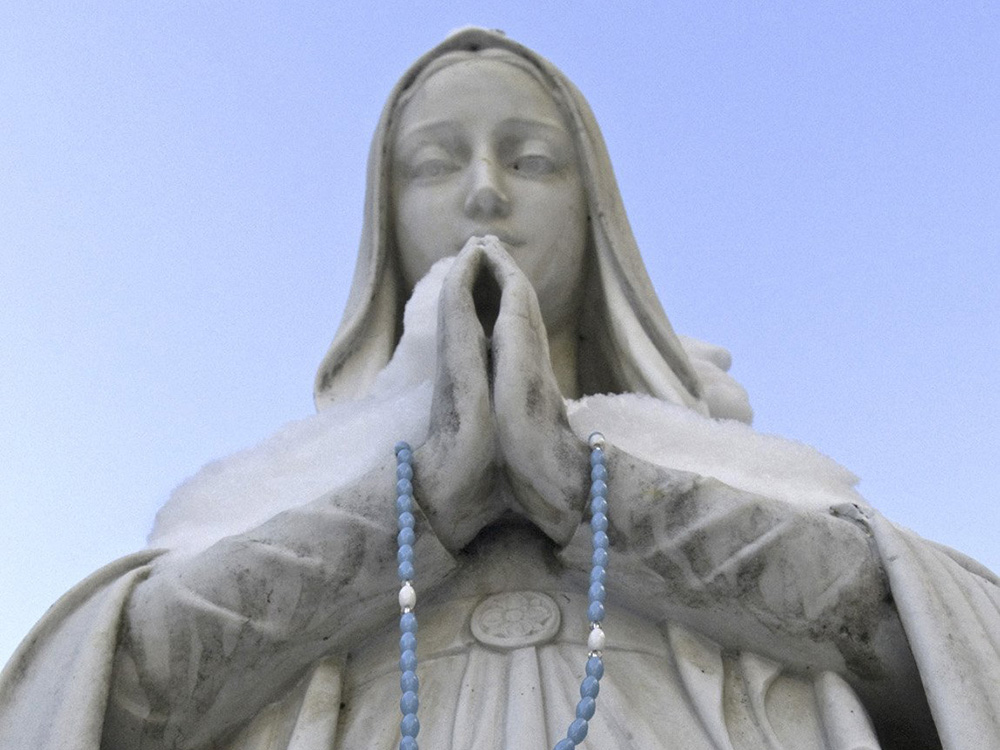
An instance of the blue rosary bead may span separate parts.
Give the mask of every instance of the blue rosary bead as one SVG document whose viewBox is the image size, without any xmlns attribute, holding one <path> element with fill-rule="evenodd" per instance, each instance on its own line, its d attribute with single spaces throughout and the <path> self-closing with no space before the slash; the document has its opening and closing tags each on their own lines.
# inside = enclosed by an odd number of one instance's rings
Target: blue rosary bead
<svg viewBox="0 0 1000 750">
<path fill-rule="evenodd" d="M 595 548 L 606 549 L 609 547 L 610 541 L 605 531 L 598 531 L 593 534 L 593 544 Z"/>
<path fill-rule="evenodd" d="M 588 660 L 586 666 L 586 674 L 591 677 L 597 680 L 601 679 L 604 673 L 604 668 L 603 659 L 598 656 L 591 656 Z"/>
<path fill-rule="evenodd" d="M 400 649 L 401 653 L 408 651 L 416 651 L 416 635 L 411 632 L 404 632 L 400 639 Z M 405 672 L 410 670 L 402 670 Z"/>
<path fill-rule="evenodd" d="M 420 725 L 417 716 L 413 713 L 409 713 L 404 716 L 400 724 L 401 733 L 403 737 L 416 737 L 419 732 Z"/>
<path fill-rule="evenodd" d="M 404 545 L 399 547 L 397 554 L 397 561 L 401 563 L 408 561 L 412 562 L 414 558 L 414 553 L 412 545 Z"/>
<path fill-rule="evenodd" d="M 608 478 L 608 473 L 604 465 L 599 463 L 592 467 L 591 476 L 592 481 L 604 481 Z"/>
<path fill-rule="evenodd" d="M 604 602 L 606 599 L 606 591 L 604 585 L 596 582 L 591 584 L 588 593 L 589 598 L 591 601 Z"/>
<path fill-rule="evenodd" d="M 605 583 L 607 575 L 606 567 L 600 566 L 596 566 L 591 569 L 590 579 L 591 583 Z"/>
<path fill-rule="evenodd" d="M 590 498 L 599 497 L 606 497 L 608 489 L 604 480 L 598 480 L 592 482 L 590 493 Z"/>
<path fill-rule="evenodd" d="M 419 702 L 417 694 L 411 691 L 404 692 L 400 700 L 400 707 L 403 714 L 411 714 L 416 715 L 418 710 Z"/>
<path fill-rule="evenodd" d="M 398 480 L 411 480 L 413 476 L 413 471 L 411 465 L 408 463 L 401 463 L 397 465 L 396 474 Z"/>
<path fill-rule="evenodd" d="M 568 738 L 564 738 L 557 743 L 554 747 L 554 750 L 573 750 L 576 746 L 575 742 Z"/>
<path fill-rule="evenodd" d="M 409 692 L 418 693 L 419 689 L 419 679 L 414 671 L 404 671 L 401 675 L 400 681 L 401 691 L 402 693 Z"/>
<path fill-rule="evenodd" d="M 598 464 L 603 464 L 605 459 L 604 452 L 602 448 L 596 448 L 591 451 L 590 462 L 592 467 Z"/>
<path fill-rule="evenodd" d="M 400 630 L 403 632 L 409 632 L 415 634 L 417 633 L 417 620 L 415 614 L 411 612 L 406 612 L 400 616 Z"/>
<path fill-rule="evenodd" d="M 591 513 L 595 515 L 598 514 L 606 514 L 608 509 L 608 501 L 603 497 L 598 496 L 592 499 L 591 504 Z"/>
<path fill-rule="evenodd" d="M 417 665 L 417 659 L 415 651 L 411 650 L 406 650 L 402 652 L 399 660 L 399 664 L 401 672 L 411 671 L 415 672 Z"/>
<path fill-rule="evenodd" d="M 588 722 L 586 719 L 578 718 L 571 723 L 566 737 L 578 744 L 586 738 L 588 731 Z"/>
<path fill-rule="evenodd" d="M 399 454 L 403 451 L 410 452 L 411 449 L 409 444 L 405 441 L 400 441 L 395 444 L 394 448 L 394 452 L 397 457 L 397 459 L 401 461 L 405 460 L 409 461 L 409 458 L 404 459 L 400 458 Z"/>
<path fill-rule="evenodd" d="M 602 531 L 607 531 L 608 525 L 608 518 L 604 512 L 599 511 L 599 512 L 593 514 L 591 521 L 591 527 L 593 532 Z"/>
<path fill-rule="evenodd" d="M 398 565 L 398 577 L 401 582 L 412 581 L 415 576 L 415 569 L 413 564 L 410 560 L 405 560 Z"/>
<path fill-rule="evenodd" d="M 582 698 L 578 703 L 576 709 L 576 717 L 588 720 L 594 716 L 596 709 L 596 701 L 591 697 L 587 696 Z"/>
<path fill-rule="evenodd" d="M 410 527 L 406 527 L 401 529 L 397 537 L 397 542 L 399 546 L 412 546 L 415 541 L 415 534 L 413 528 Z"/>
<path fill-rule="evenodd" d="M 413 500 L 411 495 L 398 495 L 396 502 L 396 508 L 397 514 L 407 512 L 412 512 L 413 508 Z"/>
<path fill-rule="evenodd" d="M 590 623 L 599 623 L 603 621 L 605 613 L 605 608 L 603 603 L 599 601 L 593 601 L 588 605 L 587 616 Z"/>
<path fill-rule="evenodd" d="M 608 563 L 609 557 L 607 549 L 603 548 L 596 548 L 592 555 L 592 565 L 596 567 L 601 567 L 606 568 Z"/>
<path fill-rule="evenodd" d="M 588 675 L 581 684 L 580 693 L 582 697 L 590 697 L 596 699 L 600 690 L 599 681 L 594 677 Z"/>
<path fill-rule="evenodd" d="M 409 512 L 403 512 L 398 515 L 398 526 L 400 529 L 407 528 L 414 528 L 415 524 L 415 518 L 413 514 Z"/>
<path fill-rule="evenodd" d="M 409 479 L 398 479 L 396 486 L 396 490 L 397 496 L 406 495 L 412 495 L 413 491 L 412 484 Z"/>
<path fill-rule="evenodd" d="M 418 746 L 417 742 L 414 737 L 408 736 L 402 736 L 399 746 L 399 750 L 418 750 Z"/>
</svg>

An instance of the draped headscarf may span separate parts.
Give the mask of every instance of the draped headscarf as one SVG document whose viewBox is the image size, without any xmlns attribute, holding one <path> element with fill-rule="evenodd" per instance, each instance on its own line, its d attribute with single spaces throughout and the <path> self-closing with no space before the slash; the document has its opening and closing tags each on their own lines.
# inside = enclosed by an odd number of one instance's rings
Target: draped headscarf
<svg viewBox="0 0 1000 750">
<path fill-rule="evenodd" d="M 714 416 L 750 420 L 751 414 L 744 390 L 726 374 L 728 355 L 727 351 L 688 339 L 682 344 L 664 312 L 646 270 L 627 219 L 606 146 L 589 105 L 573 84 L 552 63 L 497 31 L 473 28 L 457 31 L 416 61 L 394 87 L 382 112 L 369 152 L 363 226 L 357 263 L 342 321 L 315 380 L 315 400 L 319 410 L 336 401 L 361 397 L 369 392 L 377 374 L 389 361 L 402 334 L 402 313 L 408 291 L 402 281 L 391 227 L 390 194 L 393 125 L 413 87 L 420 85 L 422 71 L 448 53 L 506 52 L 528 65 L 537 80 L 550 92 L 566 118 L 572 136 L 588 202 L 590 232 L 587 291 L 579 331 L 578 378 L 583 394 L 636 392 L 646 394 Z"/>
</svg>

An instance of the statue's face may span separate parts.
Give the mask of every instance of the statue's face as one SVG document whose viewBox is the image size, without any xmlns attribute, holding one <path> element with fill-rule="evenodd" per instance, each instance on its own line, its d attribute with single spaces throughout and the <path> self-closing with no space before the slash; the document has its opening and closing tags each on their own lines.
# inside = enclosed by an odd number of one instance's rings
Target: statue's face
<svg viewBox="0 0 1000 750">
<path fill-rule="evenodd" d="M 431 75 L 404 106 L 394 134 L 392 168 L 392 199 L 395 236 L 405 281 L 410 289 L 438 259 L 457 254 L 470 236 L 497 235 L 536 289 L 546 324 L 551 329 L 574 318 L 583 282 L 587 221 L 587 203 L 573 141 L 562 114 L 549 93 L 530 74 L 500 60 L 472 59 L 452 64 Z"/>
</svg>

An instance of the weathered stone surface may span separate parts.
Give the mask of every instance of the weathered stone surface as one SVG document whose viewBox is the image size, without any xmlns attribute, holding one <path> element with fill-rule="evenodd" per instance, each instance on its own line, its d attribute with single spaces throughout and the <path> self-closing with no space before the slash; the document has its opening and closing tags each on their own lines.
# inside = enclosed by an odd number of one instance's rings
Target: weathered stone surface
<svg viewBox="0 0 1000 750">
<path fill-rule="evenodd" d="M 632 237 L 597 125 L 581 95 L 550 63 L 497 33 L 471 29 L 457 33 L 415 64 L 390 97 L 373 142 L 362 247 L 347 312 L 315 382 L 318 406 L 353 416 L 354 434 L 338 434 L 327 460 L 337 462 L 371 439 L 407 439 L 414 444 L 422 747 L 550 748 L 563 736 L 573 716 L 587 650 L 589 430 L 600 428 L 607 438 L 611 548 L 605 677 L 585 746 L 605 748 L 1000 748 L 1000 590 L 993 575 L 960 556 L 891 526 L 854 493 L 849 475 L 806 449 L 712 418 L 751 419 L 745 393 L 729 376 L 726 351 L 675 335 L 656 297 Z M 0 748 L 200 748 L 317 750 L 398 747 L 399 702 L 394 464 L 390 452 L 360 475 L 313 496 L 275 500 L 260 523 L 261 501 L 247 502 L 247 522 L 221 521 L 191 544 L 136 555 L 97 573 L 56 606 L 17 654 L 0 682 Z M 422 410 L 418 434 L 381 435 L 400 426 L 384 406 L 410 397 Z"/>
</svg>

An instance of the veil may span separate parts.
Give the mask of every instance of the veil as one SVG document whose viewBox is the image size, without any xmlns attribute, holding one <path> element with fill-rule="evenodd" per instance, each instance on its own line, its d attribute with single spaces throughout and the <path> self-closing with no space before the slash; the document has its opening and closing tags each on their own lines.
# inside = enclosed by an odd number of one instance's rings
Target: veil
<svg viewBox="0 0 1000 750">
<path fill-rule="evenodd" d="M 744 389 L 726 373 L 730 360 L 726 350 L 676 335 L 662 307 L 645 268 L 627 218 L 605 143 L 590 107 L 575 86 L 547 60 L 496 31 L 472 28 L 457 31 L 420 58 L 398 81 L 382 111 L 369 152 L 363 226 L 356 267 L 341 324 L 317 374 L 314 393 L 318 410 L 335 402 L 366 396 L 378 372 L 388 363 L 402 334 L 403 309 L 406 299 L 392 237 L 389 208 L 391 132 L 399 101 L 427 65 L 446 53 L 490 49 L 504 50 L 526 60 L 567 113 L 584 182 L 590 214 L 590 250 L 587 298 L 579 330 L 578 378 L 584 395 L 603 393 L 640 393 L 685 406 L 705 415 L 750 421 L 752 414 Z"/>
</svg>

